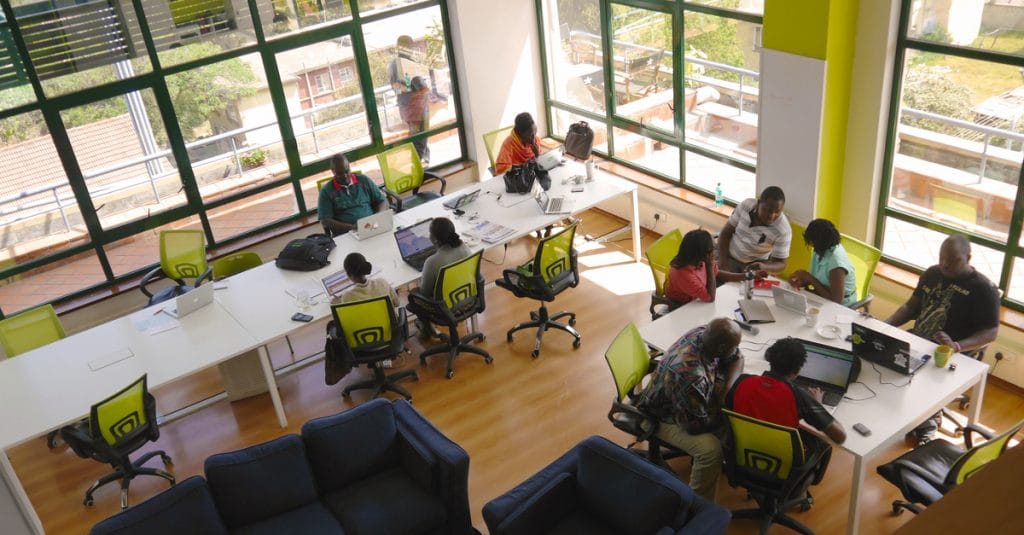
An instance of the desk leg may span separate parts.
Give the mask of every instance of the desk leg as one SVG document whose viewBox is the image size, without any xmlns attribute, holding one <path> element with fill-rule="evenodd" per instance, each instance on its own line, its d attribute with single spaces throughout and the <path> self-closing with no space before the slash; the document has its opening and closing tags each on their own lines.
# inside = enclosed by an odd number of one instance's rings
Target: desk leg
<svg viewBox="0 0 1024 535">
<path fill-rule="evenodd" d="M 641 246 L 640 235 L 639 212 L 638 188 L 632 190 L 631 194 L 632 212 L 632 218 L 631 225 L 633 248 L 634 261 L 639 262 L 641 261 Z"/>
<path fill-rule="evenodd" d="M 850 501 L 848 514 L 847 533 L 853 535 L 857 534 L 859 530 L 859 520 L 861 492 L 864 481 L 864 459 L 860 456 L 854 455 L 854 463 L 850 494 Z"/>
<path fill-rule="evenodd" d="M 976 424 L 980 422 L 980 415 L 987 378 L 987 373 L 984 373 L 973 388 L 971 396 L 970 409 L 968 416 L 968 424 Z"/>
<path fill-rule="evenodd" d="M 41 535 L 45 533 L 40 520 L 21 484 L 11 464 L 6 451 L 0 450 L 0 485 L 5 485 L 16 507 L 21 513 L 21 519 L 24 521 L 24 525 L 12 518 L 5 518 L 2 523 L 7 529 L 18 528 L 23 525 L 29 529 L 28 533 L 33 533 Z M 16 529 L 16 532 L 21 532 L 21 529 Z"/>
<path fill-rule="evenodd" d="M 271 397 L 280 426 L 287 427 L 287 420 L 277 387 L 276 380 L 267 349 L 266 344 L 258 348 L 260 359 L 269 393 Z"/>
</svg>

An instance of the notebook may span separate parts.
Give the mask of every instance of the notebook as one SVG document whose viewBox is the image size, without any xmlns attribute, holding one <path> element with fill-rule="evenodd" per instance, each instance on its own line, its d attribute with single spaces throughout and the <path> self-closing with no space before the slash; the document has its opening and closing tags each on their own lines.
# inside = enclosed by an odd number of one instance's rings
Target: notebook
<svg viewBox="0 0 1024 535">
<path fill-rule="evenodd" d="M 429 230 L 433 218 L 429 218 L 410 226 L 398 229 L 394 234 L 400 254 L 405 262 L 418 271 L 422 271 L 425 260 L 433 254 L 437 249 L 430 239 Z"/>
<path fill-rule="evenodd" d="M 478 189 L 473 191 L 452 199 L 447 200 L 442 204 L 446 208 L 458 211 L 463 209 L 476 200 L 482 190 Z"/>
<path fill-rule="evenodd" d="M 572 198 L 563 197 L 551 197 L 542 187 L 538 181 L 534 181 L 532 193 L 541 210 L 546 214 L 556 214 L 571 213 Z"/>
<path fill-rule="evenodd" d="M 394 212 L 388 209 L 360 219 L 356 222 L 356 228 L 353 233 L 354 237 L 358 240 L 362 240 L 391 231 L 393 227 L 393 218 Z"/>
<path fill-rule="evenodd" d="M 908 342 L 870 328 L 862 324 L 854 322 L 851 324 L 852 334 L 851 338 L 854 354 L 864 359 L 906 375 L 912 375 L 931 357 L 927 355 L 920 357 L 912 355 Z"/>
<path fill-rule="evenodd" d="M 212 284 L 206 284 L 198 287 L 190 291 L 175 298 L 175 305 L 164 309 L 165 312 L 176 318 L 182 318 L 212 303 L 214 298 L 214 288 Z"/>
<path fill-rule="evenodd" d="M 798 339 L 807 352 L 807 359 L 794 383 L 805 388 L 814 387 L 822 388 L 824 395 L 822 404 L 830 413 L 834 411 L 846 392 L 850 383 L 857 380 L 860 369 L 859 362 L 852 352 L 806 340 Z"/>
<path fill-rule="evenodd" d="M 765 301 L 758 300 L 753 300 L 741 299 L 738 302 L 745 321 L 752 324 L 757 323 L 768 323 L 776 321 Z"/>
</svg>

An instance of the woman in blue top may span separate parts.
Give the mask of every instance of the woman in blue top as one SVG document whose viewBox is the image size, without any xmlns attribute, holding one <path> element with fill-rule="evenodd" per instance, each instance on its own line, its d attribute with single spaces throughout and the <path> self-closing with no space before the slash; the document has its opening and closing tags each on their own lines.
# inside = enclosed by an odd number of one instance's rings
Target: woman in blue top
<svg viewBox="0 0 1024 535">
<path fill-rule="evenodd" d="M 857 293 L 856 274 L 848 255 L 841 243 L 841 237 L 839 232 L 831 221 L 824 219 L 815 219 L 808 224 L 803 234 L 804 241 L 813 248 L 810 271 L 798 270 L 791 275 L 789 282 L 795 287 L 806 288 L 818 295 L 847 306 L 856 302 Z"/>
</svg>

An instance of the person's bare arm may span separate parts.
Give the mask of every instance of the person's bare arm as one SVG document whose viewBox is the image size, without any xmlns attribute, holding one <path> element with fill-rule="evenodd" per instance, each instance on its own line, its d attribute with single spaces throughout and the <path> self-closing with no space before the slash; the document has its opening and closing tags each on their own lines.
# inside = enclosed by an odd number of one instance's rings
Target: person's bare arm
<svg viewBox="0 0 1024 535">
<path fill-rule="evenodd" d="M 709 252 L 704 261 L 706 278 L 706 290 L 708 294 L 710 302 L 714 302 L 716 297 L 717 284 L 715 270 L 714 251 Z"/>
<path fill-rule="evenodd" d="M 772 257 L 765 261 L 753 262 L 748 265 L 748 269 L 758 271 L 762 270 L 772 274 L 776 274 L 786 269 L 787 259 L 779 259 Z"/>
<path fill-rule="evenodd" d="M 912 294 L 911 298 L 898 309 L 885 321 L 891 325 L 900 326 L 917 317 L 921 306 L 921 301 L 920 297 Z"/>
<path fill-rule="evenodd" d="M 328 233 L 334 235 L 338 235 L 355 229 L 356 225 L 352 223 L 347 223 L 334 219 L 326 218 L 321 220 L 321 224 Z"/>
<path fill-rule="evenodd" d="M 808 425 L 801 425 L 801 428 L 807 429 L 812 433 L 819 436 L 823 434 L 836 443 L 840 444 L 844 442 L 846 438 L 846 433 L 841 423 L 835 420 L 823 430 L 819 431 Z M 825 393 L 820 387 L 809 387 L 806 390 L 811 397 L 820 404 Z"/>
<path fill-rule="evenodd" d="M 804 270 L 800 270 L 794 273 L 790 278 L 790 283 L 803 288 L 808 288 L 815 294 L 837 303 L 842 304 L 845 290 L 845 284 L 846 270 L 842 268 L 835 268 L 829 272 L 829 282 L 828 287 L 819 280 Z"/>
<path fill-rule="evenodd" d="M 998 332 L 998 326 L 975 332 L 971 335 L 960 340 L 953 341 L 946 332 L 940 331 L 934 335 L 934 341 L 938 343 L 955 347 L 954 343 L 958 344 L 961 352 L 966 351 L 971 351 L 986 346 L 995 340 Z"/>
<path fill-rule="evenodd" d="M 723 227 L 719 234 L 718 241 L 718 264 L 725 269 L 729 269 L 729 250 L 731 240 L 736 230 L 735 226 L 727 222 Z"/>
</svg>

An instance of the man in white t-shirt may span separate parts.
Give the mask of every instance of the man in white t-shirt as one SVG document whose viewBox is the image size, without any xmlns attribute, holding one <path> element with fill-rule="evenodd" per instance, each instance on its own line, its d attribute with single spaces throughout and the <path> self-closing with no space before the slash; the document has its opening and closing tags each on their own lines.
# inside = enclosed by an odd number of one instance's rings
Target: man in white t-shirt
<svg viewBox="0 0 1024 535">
<path fill-rule="evenodd" d="M 746 199 L 737 206 L 720 233 L 718 241 L 719 266 L 724 270 L 736 272 L 747 270 L 763 270 L 777 274 L 785 269 L 792 236 L 791 226 L 783 212 L 785 201 L 784 191 L 776 186 L 771 186 L 764 189 L 758 199 Z"/>
</svg>

